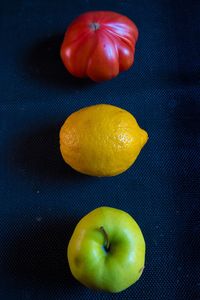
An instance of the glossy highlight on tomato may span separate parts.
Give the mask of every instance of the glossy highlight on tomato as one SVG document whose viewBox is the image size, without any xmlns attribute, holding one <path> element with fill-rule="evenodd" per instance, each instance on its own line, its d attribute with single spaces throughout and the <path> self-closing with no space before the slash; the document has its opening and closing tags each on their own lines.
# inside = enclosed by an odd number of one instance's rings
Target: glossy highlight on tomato
<svg viewBox="0 0 200 300">
<path fill-rule="evenodd" d="M 68 71 L 73 75 L 81 78 L 88 77 L 97 82 L 105 80 L 109 80 L 116 76 L 121 72 L 129 69 L 132 65 L 134 61 L 135 45 L 138 38 L 138 30 L 134 22 L 127 17 L 118 13 L 109 11 L 93 11 L 91 12 L 87 12 L 77 17 L 70 25 L 67 29 L 61 48 L 60 54 L 63 62 Z"/>
</svg>

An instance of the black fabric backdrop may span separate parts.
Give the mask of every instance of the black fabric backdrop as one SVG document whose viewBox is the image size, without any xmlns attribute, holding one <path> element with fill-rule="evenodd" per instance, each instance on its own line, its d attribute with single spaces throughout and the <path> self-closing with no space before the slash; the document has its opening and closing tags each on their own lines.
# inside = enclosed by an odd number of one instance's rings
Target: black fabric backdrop
<svg viewBox="0 0 200 300">
<path fill-rule="evenodd" d="M 199 203 L 200 181 L 199 173 L 200 127 L 200 1 L 168 0 L 107 0 L 103 1 L 91 0 L 56 1 L 44 0 L 15 0 L 0 2 L 0 77 L 0 179 L 0 200 L 1 204 L 0 215 L 0 295 L 1 299 L 77 299 L 170 300 L 200 300 L 200 207 Z M 142 277 L 136 284 L 120 294 L 109 294 L 90 291 L 71 277 L 66 258 L 66 247 L 75 226 L 79 219 L 93 209 L 102 205 L 113 206 L 129 212 L 137 220 L 144 234 L 147 246 L 146 259 L 146 267 Z M 65 165 L 60 155 L 58 135 L 60 127 L 67 116 L 75 110 L 96 103 L 110 103 L 128 110 L 136 117 L 141 127 L 149 132 L 149 140 L 133 167 L 121 175 L 110 178 L 94 178 L 79 174 Z M 66 28 L 77 15 L 88 10 L 113 10 L 126 15 L 135 21 L 139 29 L 140 35 L 136 48 L 135 63 L 133 68 L 110 81 L 98 84 L 73 78 L 65 70 L 59 58 L 59 48 Z"/>
</svg>

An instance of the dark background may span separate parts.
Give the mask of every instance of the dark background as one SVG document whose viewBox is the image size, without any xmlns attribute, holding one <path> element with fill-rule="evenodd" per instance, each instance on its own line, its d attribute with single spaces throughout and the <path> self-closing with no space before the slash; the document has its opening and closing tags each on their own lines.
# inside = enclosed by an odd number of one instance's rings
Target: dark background
<svg viewBox="0 0 200 300">
<path fill-rule="evenodd" d="M 177 300 L 200 300 L 200 207 L 199 203 L 200 181 L 200 48 L 200 1 L 168 0 L 76 0 L 70 1 L 54 0 L 15 0 L 0 2 L 0 180 L 0 299 L 70 299 Z M 78 220 L 88 212 L 101 205 L 106 205 L 122 209 L 132 214 L 139 224 L 145 236 L 147 248 L 146 259 L 146 267 L 142 277 L 136 284 L 120 294 L 109 294 L 94 292 L 82 286 L 71 277 L 66 258 L 66 249 L 69 239 Z M 149 140 L 133 167 L 121 175 L 115 177 L 98 179 L 82 175 L 72 170 L 63 162 L 59 150 L 59 129 L 67 116 L 78 109 L 96 103 L 110 103 L 128 110 L 135 116 L 142 128 L 146 129 L 149 134 Z M 59 48 L 66 28 L 77 15 L 88 10 L 113 10 L 126 15 L 135 21 L 139 29 L 140 35 L 137 45 L 134 67 L 111 81 L 97 84 L 87 80 L 79 80 L 71 77 L 63 67 L 59 57 Z"/>
</svg>

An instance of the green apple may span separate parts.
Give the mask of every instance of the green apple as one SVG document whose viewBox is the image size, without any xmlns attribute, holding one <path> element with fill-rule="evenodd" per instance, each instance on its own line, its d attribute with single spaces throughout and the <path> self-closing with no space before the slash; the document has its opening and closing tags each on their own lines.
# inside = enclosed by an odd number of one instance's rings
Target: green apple
<svg viewBox="0 0 200 300">
<path fill-rule="evenodd" d="M 90 288 L 111 292 L 119 292 L 129 287 L 139 279 L 144 269 L 145 255 L 145 242 L 141 231 L 138 225 L 132 217 L 127 213 L 121 210 L 109 207 L 99 207 L 88 214 L 79 221 L 69 242 L 67 253 L 70 269 L 74 277 L 83 284 Z"/>
</svg>

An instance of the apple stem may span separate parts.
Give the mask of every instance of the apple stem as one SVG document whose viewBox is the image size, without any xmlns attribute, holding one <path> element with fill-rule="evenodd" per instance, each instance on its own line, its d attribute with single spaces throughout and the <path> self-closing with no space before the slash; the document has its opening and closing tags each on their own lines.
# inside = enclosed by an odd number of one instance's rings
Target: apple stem
<svg viewBox="0 0 200 300">
<path fill-rule="evenodd" d="M 104 235 L 105 243 L 104 247 L 106 251 L 107 252 L 108 252 L 110 248 L 110 244 L 109 240 L 108 235 L 103 226 L 102 227 L 101 225 L 100 230 L 103 234 Z"/>
<path fill-rule="evenodd" d="M 95 31 L 99 29 L 100 25 L 99 23 L 93 22 L 91 23 L 89 24 L 91 25 L 89 25 L 92 30 Z"/>
<path fill-rule="evenodd" d="M 139 273 L 143 273 L 145 267 L 143 266 L 139 271 Z"/>
</svg>

